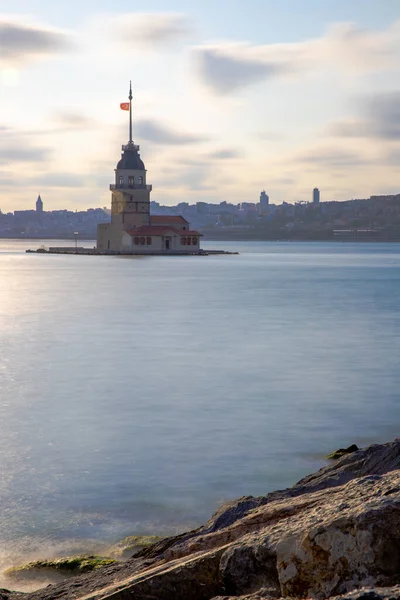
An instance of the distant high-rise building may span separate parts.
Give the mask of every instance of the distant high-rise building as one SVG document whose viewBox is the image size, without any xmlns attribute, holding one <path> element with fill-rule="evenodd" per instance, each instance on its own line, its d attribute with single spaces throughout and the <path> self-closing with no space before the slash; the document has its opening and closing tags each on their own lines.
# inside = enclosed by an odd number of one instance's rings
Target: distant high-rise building
<svg viewBox="0 0 400 600">
<path fill-rule="evenodd" d="M 315 204 L 319 204 L 320 202 L 320 192 L 318 188 L 314 188 L 313 191 L 313 203 Z"/>
<path fill-rule="evenodd" d="M 264 210 L 268 208 L 269 204 L 269 197 L 266 193 L 265 190 L 262 190 L 260 196 L 260 204 L 262 211 L 264 208 Z"/>
<path fill-rule="evenodd" d="M 43 202 L 40 195 L 39 195 L 36 202 L 36 211 L 39 215 L 40 214 L 43 212 Z"/>
</svg>

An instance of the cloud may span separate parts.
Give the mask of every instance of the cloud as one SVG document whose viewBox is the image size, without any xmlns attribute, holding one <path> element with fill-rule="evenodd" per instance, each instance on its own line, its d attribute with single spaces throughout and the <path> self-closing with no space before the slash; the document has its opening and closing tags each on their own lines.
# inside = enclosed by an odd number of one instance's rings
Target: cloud
<svg viewBox="0 0 400 600">
<path fill-rule="evenodd" d="M 383 66 L 397 68 L 400 60 L 400 21 L 384 31 L 371 31 L 360 29 L 349 23 L 337 24 L 329 29 L 324 36 L 295 43 L 258 45 L 246 43 L 220 43 L 198 47 L 193 50 L 193 58 L 197 74 L 204 85 L 213 92 L 220 95 L 229 94 L 261 81 L 274 79 L 285 76 L 296 76 L 309 70 L 322 69 L 333 66 L 340 69 L 365 70 L 372 70 Z"/>
<path fill-rule="evenodd" d="M 234 47 L 226 48 L 206 48 L 197 50 L 196 62 L 196 66 L 201 79 L 206 86 L 221 95 L 229 93 L 246 86 L 264 79 L 276 76 L 290 68 L 290 63 L 278 65 L 263 59 L 251 56 L 251 47 L 243 45 Z"/>
<path fill-rule="evenodd" d="M 29 61 L 55 55 L 65 52 L 70 49 L 72 45 L 69 37 L 63 32 L 40 25 L 35 24 L 25 23 L 20 20 L 14 19 L 0 19 L 0 63 L 5 65 L 12 66 L 23 64 Z"/>
<path fill-rule="evenodd" d="M 35 186 L 41 188 L 98 188 L 102 188 L 106 191 L 108 187 L 109 180 L 109 176 L 102 174 L 90 172 L 89 174 L 85 173 L 63 172 L 53 171 L 55 172 L 48 172 L 25 178 L 24 183 L 29 186 Z"/>
<path fill-rule="evenodd" d="M 9 188 L 7 187 L 15 186 L 15 178 L 4 173 L 0 173 L 0 186 L 4 188 Z"/>
<path fill-rule="evenodd" d="M 176 184 L 181 187 L 185 188 L 189 191 L 209 191 L 213 190 L 213 186 L 209 184 L 210 177 L 209 176 L 209 167 L 200 164 L 197 166 L 187 167 L 179 173 L 176 180 Z"/>
<path fill-rule="evenodd" d="M 155 120 L 148 119 L 146 120 L 141 120 L 136 123 L 135 129 L 138 139 L 149 141 L 155 144 L 166 145 L 175 145 L 196 144 L 204 142 L 207 138 L 201 136 L 172 130 Z"/>
<path fill-rule="evenodd" d="M 171 159 L 167 165 L 163 164 L 155 168 L 154 178 L 153 181 L 157 180 L 162 181 L 162 187 L 166 189 L 174 189 L 187 192 L 201 192 L 215 190 L 215 178 L 219 171 L 219 165 L 214 166 L 210 172 L 210 162 L 209 157 L 205 158 L 203 154 L 198 155 L 194 154 L 189 155 L 184 149 L 181 153 L 178 148 L 176 152 L 171 151 Z M 160 186 L 156 185 L 157 191 Z"/>
<path fill-rule="evenodd" d="M 316 167 L 339 168 L 346 167 L 365 166 L 370 164 L 371 160 L 363 155 L 355 152 L 345 151 L 335 148 L 331 148 L 320 148 L 309 151 L 297 157 L 297 160 L 302 163 L 307 163 Z"/>
<path fill-rule="evenodd" d="M 385 163 L 391 166 L 394 166 L 399 167 L 400 163 L 400 145 L 399 147 L 393 148 L 386 154 L 385 159 Z M 398 186 L 400 189 L 400 184 Z"/>
<path fill-rule="evenodd" d="M 279 178 L 272 179 L 271 182 L 275 184 L 286 185 L 292 185 L 296 183 L 296 179 L 293 177 L 277 177 Z"/>
<path fill-rule="evenodd" d="M 285 139 L 285 135 L 281 132 L 271 131 L 265 131 L 263 132 L 257 132 L 253 134 L 253 137 L 258 140 L 269 141 L 275 141 L 273 142 L 281 141 Z"/>
<path fill-rule="evenodd" d="M 31 184 L 36 184 L 42 187 L 55 187 L 64 188 L 64 187 L 71 188 L 69 187 L 75 188 L 84 187 L 87 182 L 87 175 L 84 175 L 72 173 L 55 172 L 51 172 L 30 179 L 29 182 Z"/>
<path fill-rule="evenodd" d="M 180 40 L 187 36 L 192 31 L 192 27 L 188 19 L 185 15 L 177 13 L 131 13 L 112 15 L 100 15 L 94 22 L 94 28 L 104 32 L 110 34 L 114 40 L 128 48 L 145 47 L 150 48 L 168 45 Z"/>
<path fill-rule="evenodd" d="M 95 120 L 82 113 L 78 111 L 70 110 L 63 110 L 58 112 L 53 116 L 53 121 L 58 125 L 61 130 L 82 130 L 87 129 L 95 125 Z"/>
<path fill-rule="evenodd" d="M 388 141 L 393 141 L 400 140 L 400 91 L 393 91 L 389 92 L 384 92 L 366 96 L 358 102 L 358 110 L 363 116 L 361 119 L 344 121 L 333 124 L 329 129 L 333 134 L 340 137 L 348 137 L 377 138 Z"/>
<path fill-rule="evenodd" d="M 15 130 L 2 126 L 0 128 L 2 140 L 0 147 L 0 161 L 3 165 L 7 165 L 17 163 L 39 163 L 50 160 L 49 159 L 51 152 L 50 148 L 43 147 L 34 145 L 29 139 L 29 136 Z"/>
<path fill-rule="evenodd" d="M 212 152 L 209 156 L 210 158 L 220 160 L 227 160 L 240 158 L 244 155 L 239 151 L 234 149 L 221 149 L 223 150 L 219 150 Z"/>
</svg>

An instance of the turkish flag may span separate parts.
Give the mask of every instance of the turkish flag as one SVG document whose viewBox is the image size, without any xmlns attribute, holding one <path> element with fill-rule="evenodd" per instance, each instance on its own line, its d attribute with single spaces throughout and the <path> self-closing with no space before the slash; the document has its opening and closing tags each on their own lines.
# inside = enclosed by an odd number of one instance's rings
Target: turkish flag
<svg viewBox="0 0 400 600">
<path fill-rule="evenodd" d="M 130 110 L 130 103 L 128 102 L 123 102 L 125 103 L 121 103 L 120 106 L 121 110 L 125 110 L 126 111 Z"/>
</svg>

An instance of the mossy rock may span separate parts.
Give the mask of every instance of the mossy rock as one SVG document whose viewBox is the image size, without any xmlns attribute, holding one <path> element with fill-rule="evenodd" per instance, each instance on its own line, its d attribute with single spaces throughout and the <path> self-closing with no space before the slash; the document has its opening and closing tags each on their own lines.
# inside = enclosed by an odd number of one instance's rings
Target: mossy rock
<svg viewBox="0 0 400 600">
<path fill-rule="evenodd" d="M 336 460 L 344 456 L 352 453 L 359 450 L 358 446 L 355 443 L 347 448 L 341 448 L 328 455 L 326 458 L 330 460 Z"/>
<path fill-rule="evenodd" d="M 121 558 L 127 558 L 131 557 L 134 553 L 144 548 L 150 547 L 154 544 L 162 540 L 163 538 L 159 536 L 153 535 L 143 536 L 135 535 L 126 537 L 111 548 L 110 552 L 113 556 L 117 556 Z"/>
<path fill-rule="evenodd" d="M 74 575 L 86 573 L 105 566 L 117 563 L 116 559 L 91 555 L 77 555 L 79 556 L 66 557 L 50 560 L 40 560 L 31 562 L 20 566 L 8 568 L 4 573 L 7 576 L 15 578 L 23 577 L 30 574 L 40 571 L 50 571 Z"/>
</svg>

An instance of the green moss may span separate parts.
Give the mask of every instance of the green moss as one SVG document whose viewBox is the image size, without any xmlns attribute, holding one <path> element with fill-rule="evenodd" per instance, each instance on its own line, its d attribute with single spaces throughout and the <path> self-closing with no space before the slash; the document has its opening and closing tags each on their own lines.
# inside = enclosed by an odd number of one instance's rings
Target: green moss
<svg viewBox="0 0 400 600">
<path fill-rule="evenodd" d="M 20 566 L 8 568 L 5 572 L 6 576 L 16 577 L 31 573 L 36 571 L 49 570 L 66 573 L 75 574 L 85 573 L 117 562 L 115 559 L 97 556 L 87 555 L 78 555 L 80 556 L 65 557 L 52 560 L 42 560 L 34 561 Z"/>
<path fill-rule="evenodd" d="M 149 547 L 158 542 L 164 538 L 157 536 L 153 535 L 143 536 L 136 535 L 134 536 L 129 536 L 125 538 L 112 547 L 110 552 L 111 554 L 122 558 L 126 558 L 130 556 L 137 551 Z"/>
<path fill-rule="evenodd" d="M 359 450 L 358 446 L 354 444 L 346 448 L 341 448 L 328 455 L 326 458 L 330 460 L 336 460 L 344 456 L 352 453 Z"/>
<path fill-rule="evenodd" d="M 151 535 L 147 536 L 129 536 L 120 542 L 126 546 L 133 547 L 148 547 L 159 541 L 164 538 L 158 536 Z"/>
</svg>

